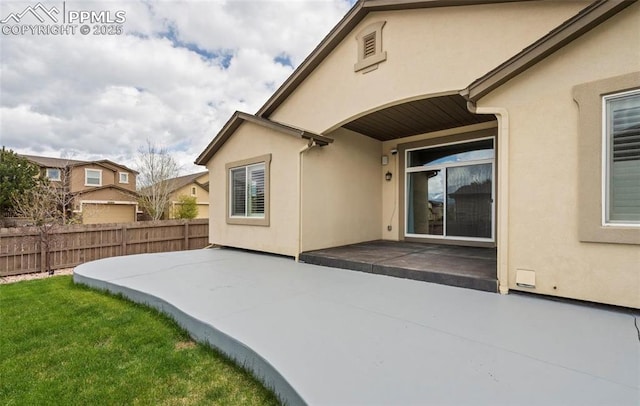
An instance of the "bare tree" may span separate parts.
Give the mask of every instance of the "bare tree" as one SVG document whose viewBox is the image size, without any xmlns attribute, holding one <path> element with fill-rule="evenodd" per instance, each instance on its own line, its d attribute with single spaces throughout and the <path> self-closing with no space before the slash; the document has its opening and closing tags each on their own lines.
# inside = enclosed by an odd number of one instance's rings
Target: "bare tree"
<svg viewBox="0 0 640 406">
<path fill-rule="evenodd" d="M 67 160 L 60 169 L 60 180 L 56 182 L 51 182 L 51 185 L 55 187 L 56 192 L 54 196 L 56 203 L 59 207 L 62 215 L 62 224 L 69 224 L 74 222 L 73 213 L 73 205 L 76 197 L 75 194 L 71 193 L 71 167 L 73 159 L 72 160 L 74 154 L 69 152 L 64 152 L 62 158 Z"/>
<path fill-rule="evenodd" d="M 51 250 L 55 236 L 54 231 L 66 221 L 66 215 L 63 208 L 59 203 L 59 187 L 44 179 L 38 182 L 36 186 L 28 190 L 21 194 L 14 196 L 14 209 L 17 215 L 31 221 L 35 227 L 39 228 L 39 241 L 45 253 L 45 270 L 50 274 L 55 273 L 51 268 Z"/>
<path fill-rule="evenodd" d="M 173 190 L 173 183 L 172 179 L 179 175 L 179 166 L 165 148 L 160 148 L 153 144 L 151 141 L 147 140 L 147 145 L 139 149 L 137 163 L 137 169 L 139 173 L 137 177 L 137 182 L 139 197 L 139 206 L 154 220 L 160 220 L 168 208 L 170 201 L 170 195 Z"/>
<path fill-rule="evenodd" d="M 60 168 L 60 181 L 50 181 L 49 186 L 48 195 L 58 207 L 61 218 L 61 224 L 69 224 L 73 223 L 73 204 L 76 196 L 71 191 L 71 184 L 70 169 L 67 163 L 64 167 Z"/>
</svg>

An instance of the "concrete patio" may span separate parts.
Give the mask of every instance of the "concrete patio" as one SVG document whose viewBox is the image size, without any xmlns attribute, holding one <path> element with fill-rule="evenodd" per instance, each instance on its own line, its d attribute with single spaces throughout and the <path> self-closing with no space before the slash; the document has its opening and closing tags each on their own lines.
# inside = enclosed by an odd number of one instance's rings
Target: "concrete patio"
<svg viewBox="0 0 640 406">
<path fill-rule="evenodd" d="M 74 282 L 121 294 L 171 315 L 198 340 L 210 343 L 249 368 L 288 404 L 333 405 L 501 404 L 534 405 L 640 405 L 640 340 L 634 317 L 628 309 L 603 308 L 522 295 L 501 295 L 367 273 L 296 263 L 292 259 L 226 249 L 203 250 L 116 257 L 83 264 L 75 269 Z"/>
</svg>

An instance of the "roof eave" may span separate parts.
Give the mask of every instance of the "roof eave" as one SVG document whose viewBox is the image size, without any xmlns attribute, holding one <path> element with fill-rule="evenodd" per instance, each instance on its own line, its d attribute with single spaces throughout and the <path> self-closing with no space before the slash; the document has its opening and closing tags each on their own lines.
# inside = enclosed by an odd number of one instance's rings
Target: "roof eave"
<svg viewBox="0 0 640 406">
<path fill-rule="evenodd" d="M 333 139 L 310 132 L 302 130 L 279 123 L 264 118 L 238 111 L 236 111 L 223 127 L 217 135 L 197 158 L 194 164 L 201 165 L 205 165 L 238 128 L 245 121 L 253 123 L 280 132 L 290 135 L 306 139 L 313 140 L 318 146 L 324 146 L 333 142 Z"/>
<path fill-rule="evenodd" d="M 459 93 L 473 104 L 492 91 L 584 34 L 638 0 L 596 0 L 577 14 L 505 62 L 472 83 Z"/>
</svg>

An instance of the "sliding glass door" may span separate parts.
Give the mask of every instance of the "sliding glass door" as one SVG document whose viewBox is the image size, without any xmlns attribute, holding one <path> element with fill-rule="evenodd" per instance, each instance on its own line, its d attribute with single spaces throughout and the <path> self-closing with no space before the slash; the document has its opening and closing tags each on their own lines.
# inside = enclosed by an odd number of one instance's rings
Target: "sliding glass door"
<svg viewBox="0 0 640 406">
<path fill-rule="evenodd" d="M 406 196 L 405 225 L 406 235 L 410 237 L 421 237 L 493 241 L 494 163 L 494 139 L 490 138 L 469 142 L 452 144 L 406 151 Z"/>
</svg>

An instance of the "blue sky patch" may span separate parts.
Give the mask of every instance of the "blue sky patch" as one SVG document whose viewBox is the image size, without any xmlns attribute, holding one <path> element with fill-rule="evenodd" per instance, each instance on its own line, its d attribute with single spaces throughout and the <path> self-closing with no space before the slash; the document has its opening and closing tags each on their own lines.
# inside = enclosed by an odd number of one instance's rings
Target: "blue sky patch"
<svg viewBox="0 0 640 406">
<path fill-rule="evenodd" d="M 284 52 L 274 58 L 274 62 L 278 63 L 284 66 L 288 66 L 292 68 L 293 68 L 293 64 L 292 63 L 289 55 Z"/>
<path fill-rule="evenodd" d="M 212 51 L 199 47 L 196 43 L 185 42 L 179 39 L 175 28 L 173 24 L 167 24 L 167 31 L 159 33 L 159 37 L 169 39 L 174 47 L 184 48 L 199 55 L 203 60 L 210 61 L 216 61 L 219 65 L 225 69 L 229 67 L 234 54 L 231 50 L 226 50 Z"/>
</svg>

